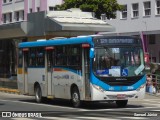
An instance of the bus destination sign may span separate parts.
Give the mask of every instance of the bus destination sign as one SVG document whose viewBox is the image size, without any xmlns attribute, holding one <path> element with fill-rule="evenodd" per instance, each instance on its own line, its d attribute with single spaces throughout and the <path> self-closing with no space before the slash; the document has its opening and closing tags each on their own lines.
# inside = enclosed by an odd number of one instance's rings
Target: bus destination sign
<svg viewBox="0 0 160 120">
<path fill-rule="evenodd" d="M 95 45 L 126 45 L 131 44 L 129 45 L 134 44 L 139 44 L 140 40 L 139 42 L 139 39 L 132 38 L 128 37 L 127 39 L 127 37 L 121 38 L 114 38 L 110 37 L 112 38 L 99 38 L 95 40 Z"/>
<path fill-rule="evenodd" d="M 134 40 L 132 39 L 106 39 L 102 38 L 104 39 L 100 39 L 100 43 L 103 44 L 133 44 L 134 42 Z"/>
</svg>

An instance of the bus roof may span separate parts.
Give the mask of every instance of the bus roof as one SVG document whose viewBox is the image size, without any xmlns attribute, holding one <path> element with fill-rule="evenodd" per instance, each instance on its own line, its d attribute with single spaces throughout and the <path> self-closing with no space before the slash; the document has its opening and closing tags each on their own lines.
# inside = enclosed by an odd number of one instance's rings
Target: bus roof
<svg viewBox="0 0 160 120">
<path fill-rule="evenodd" d="M 91 46 L 93 45 L 92 41 L 92 37 L 91 36 L 87 36 L 85 37 L 74 37 L 70 38 L 58 39 L 54 39 L 44 40 L 46 39 L 39 41 L 27 42 L 23 42 L 19 44 L 19 48 L 23 48 L 34 47 L 41 47 L 57 45 L 63 45 L 76 44 L 87 43 L 91 45 Z"/>
<path fill-rule="evenodd" d="M 127 45 L 135 44 L 139 44 L 139 41 L 132 40 L 130 39 L 135 39 L 135 38 L 139 39 L 139 37 L 131 36 L 111 36 L 97 35 L 91 36 L 93 35 L 89 35 L 87 36 L 83 36 L 68 38 L 61 38 L 53 39 L 55 38 L 47 40 L 46 39 L 42 39 L 38 41 L 27 42 L 23 42 L 19 44 L 19 48 L 23 48 L 38 47 L 54 46 L 57 45 L 64 45 L 81 44 L 85 44 L 87 43 L 91 45 L 92 48 L 96 43 L 96 45 L 100 44 L 102 45 L 109 44 L 111 45 L 115 44 L 113 45 L 117 44 L 116 45 L 120 44 Z M 100 39 L 103 43 L 100 43 L 99 42 Z M 122 40 L 123 39 L 125 40 Z M 105 42 L 105 44 L 104 43 Z"/>
</svg>

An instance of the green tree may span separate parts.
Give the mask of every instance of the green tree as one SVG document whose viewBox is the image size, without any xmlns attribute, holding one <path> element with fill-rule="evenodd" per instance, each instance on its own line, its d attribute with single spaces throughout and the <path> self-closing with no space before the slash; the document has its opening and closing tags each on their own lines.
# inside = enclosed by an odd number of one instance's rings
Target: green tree
<svg viewBox="0 0 160 120">
<path fill-rule="evenodd" d="M 116 16 L 115 14 L 117 10 L 122 10 L 122 6 L 117 3 L 117 0 L 64 0 L 64 3 L 61 5 L 59 5 L 55 6 L 55 10 L 64 10 L 72 8 L 79 8 L 83 11 L 89 12 L 93 12 L 95 13 L 95 17 L 98 18 L 102 17 L 101 16 L 101 14 L 106 14 L 107 19 L 111 18 L 115 18 Z"/>
</svg>

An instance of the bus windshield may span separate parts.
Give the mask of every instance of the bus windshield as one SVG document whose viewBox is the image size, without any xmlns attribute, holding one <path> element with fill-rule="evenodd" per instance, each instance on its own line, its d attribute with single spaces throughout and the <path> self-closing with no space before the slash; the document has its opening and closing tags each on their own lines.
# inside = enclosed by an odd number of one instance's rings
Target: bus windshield
<svg viewBox="0 0 160 120">
<path fill-rule="evenodd" d="M 95 56 L 93 62 L 93 67 L 94 73 L 98 76 L 102 76 L 106 77 L 111 76 L 115 77 L 126 76 L 133 76 L 143 74 L 144 65 L 143 58 L 143 52 L 142 48 L 138 47 L 134 46 L 136 47 L 131 46 L 129 47 L 125 47 L 119 46 L 121 47 L 109 46 L 103 46 L 101 47 L 95 48 Z"/>
</svg>

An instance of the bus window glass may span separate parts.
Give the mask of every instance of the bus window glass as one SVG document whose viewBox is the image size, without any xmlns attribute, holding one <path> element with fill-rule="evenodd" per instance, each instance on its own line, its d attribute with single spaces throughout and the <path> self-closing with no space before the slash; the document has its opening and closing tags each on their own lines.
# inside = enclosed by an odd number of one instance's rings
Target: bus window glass
<svg viewBox="0 0 160 120">
<path fill-rule="evenodd" d="M 44 49 L 42 48 L 30 48 L 29 57 L 29 66 L 35 67 L 36 66 L 44 66 L 44 57 L 45 59 L 44 53 Z"/>
<path fill-rule="evenodd" d="M 30 48 L 29 53 L 29 66 L 36 66 L 36 58 L 35 60 L 36 56 L 36 49 L 34 48 Z"/>
<path fill-rule="evenodd" d="M 140 47 L 121 47 L 117 48 L 113 47 L 102 47 L 100 48 L 96 48 L 95 51 L 94 66 L 94 70 L 97 75 L 108 76 L 125 76 L 122 73 L 124 70 L 126 73 L 125 77 L 126 76 L 131 76 L 135 75 L 135 72 L 141 64 L 143 64 L 140 57 L 143 57 L 141 56 L 140 56 L 142 51 Z"/>
<path fill-rule="evenodd" d="M 44 48 L 37 48 L 36 52 L 37 66 L 44 66 L 45 61 L 44 63 L 45 60 L 43 59 L 45 58 L 44 53 Z"/>
<path fill-rule="evenodd" d="M 81 50 L 80 45 L 67 45 L 65 46 L 57 46 L 55 52 L 56 50 L 56 56 L 55 54 L 56 61 L 56 65 L 59 66 L 63 66 L 70 67 L 74 69 L 78 69 L 76 68 L 81 65 L 81 52 L 80 52 Z"/>
<path fill-rule="evenodd" d="M 77 66 L 82 64 L 80 64 L 81 62 L 80 50 L 80 46 L 78 45 L 74 45 L 72 46 L 68 46 L 68 51 L 67 49 L 68 57 L 68 65 L 73 66 Z"/>
<path fill-rule="evenodd" d="M 66 46 L 60 46 L 56 47 L 56 65 L 64 66 L 67 65 L 67 61 L 65 60 L 67 60 L 66 51 Z"/>
</svg>

